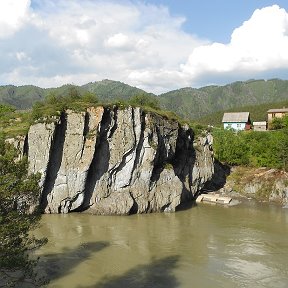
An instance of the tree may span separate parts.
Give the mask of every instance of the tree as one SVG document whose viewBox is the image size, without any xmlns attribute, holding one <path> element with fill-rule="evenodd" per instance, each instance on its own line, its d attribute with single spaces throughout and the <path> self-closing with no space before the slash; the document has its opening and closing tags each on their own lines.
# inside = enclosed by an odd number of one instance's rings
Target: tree
<svg viewBox="0 0 288 288">
<path fill-rule="evenodd" d="M 140 106 L 142 107 L 147 106 L 154 109 L 159 110 L 160 108 L 158 99 L 155 98 L 157 97 L 147 94 L 140 94 L 133 96 L 129 101 L 131 105 Z"/>
<path fill-rule="evenodd" d="M 283 132 L 277 144 L 278 144 L 278 146 L 276 152 L 281 162 L 281 167 L 286 171 L 288 171 L 288 128 L 284 128 L 286 129 L 283 129 Z"/>
<path fill-rule="evenodd" d="M 45 102 L 48 104 L 54 105 L 58 103 L 59 100 L 55 92 L 50 92 L 45 98 Z"/>
<path fill-rule="evenodd" d="M 217 130 L 213 133 L 214 139 L 214 149 L 216 158 L 220 161 L 226 163 L 230 165 L 249 165 L 249 147 L 246 139 L 245 138 L 245 133 L 240 132 L 236 133 L 233 129 L 227 129 L 223 130 Z"/>
<path fill-rule="evenodd" d="M 272 122 L 272 129 L 275 130 L 281 129 L 285 127 L 285 125 L 283 120 L 284 119 L 280 118 L 277 117 L 273 119 Z"/>
<path fill-rule="evenodd" d="M 68 93 L 68 98 L 73 101 L 79 100 L 81 96 L 79 91 L 78 90 L 76 86 L 71 86 L 70 88 L 69 86 Z"/>
<path fill-rule="evenodd" d="M 99 103 L 97 102 L 99 101 L 97 96 L 95 96 L 97 95 L 93 93 L 88 91 L 89 92 L 84 93 L 84 95 L 82 97 L 82 101 L 93 104 Z"/>
<path fill-rule="evenodd" d="M 40 190 L 38 183 L 40 175 L 36 174 L 28 175 L 27 170 L 28 166 L 27 157 L 24 157 L 20 160 L 16 160 L 18 155 L 17 151 L 12 145 L 6 144 L 2 138 L 0 141 L 0 272 L 6 269 L 17 269 L 23 272 L 23 275 L 31 274 L 34 261 L 29 259 L 28 251 L 44 244 L 47 239 L 36 239 L 28 234 L 34 228 L 35 228 L 39 222 L 41 215 L 36 204 L 38 202 Z"/>
</svg>

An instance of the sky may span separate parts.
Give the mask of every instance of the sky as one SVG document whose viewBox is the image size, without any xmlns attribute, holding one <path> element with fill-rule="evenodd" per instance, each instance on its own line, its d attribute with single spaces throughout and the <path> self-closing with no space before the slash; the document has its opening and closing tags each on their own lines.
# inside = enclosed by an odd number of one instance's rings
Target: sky
<svg viewBox="0 0 288 288">
<path fill-rule="evenodd" d="M 158 94 L 185 87 L 200 87 L 210 85 L 223 85 L 236 81 L 243 81 L 251 79 L 269 79 L 273 78 L 288 79 L 288 0 L 277 0 L 216 0 L 98 0 L 0 0 L 0 85 L 34 85 L 42 87 L 56 87 L 66 84 L 80 85 L 105 79 L 117 80 L 153 93 Z"/>
</svg>

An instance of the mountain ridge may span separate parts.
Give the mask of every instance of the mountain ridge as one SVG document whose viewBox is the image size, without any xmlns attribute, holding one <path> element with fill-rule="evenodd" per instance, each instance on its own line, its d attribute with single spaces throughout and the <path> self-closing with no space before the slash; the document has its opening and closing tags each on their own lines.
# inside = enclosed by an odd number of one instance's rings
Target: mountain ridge
<svg viewBox="0 0 288 288">
<path fill-rule="evenodd" d="M 31 108 L 36 101 L 40 101 L 50 94 L 62 95 L 66 95 L 71 87 L 75 87 L 80 94 L 91 93 L 96 94 L 101 102 L 118 101 L 128 100 L 132 97 L 139 94 L 146 94 L 156 98 L 159 102 L 161 108 L 172 111 L 184 118 L 194 120 L 198 119 L 215 112 L 229 110 L 258 104 L 275 103 L 288 100 L 288 80 L 274 79 L 265 80 L 261 79 L 253 79 L 246 81 L 238 81 L 228 84 L 222 86 L 214 85 L 205 86 L 200 88 L 185 87 L 164 93 L 157 96 L 153 93 L 149 93 L 141 89 L 129 85 L 119 81 L 104 79 L 104 80 L 92 82 L 79 86 L 68 84 L 55 88 L 42 88 L 32 85 L 17 86 L 13 85 L 0 86 L 0 103 L 9 104 L 19 109 L 26 109 Z"/>
</svg>

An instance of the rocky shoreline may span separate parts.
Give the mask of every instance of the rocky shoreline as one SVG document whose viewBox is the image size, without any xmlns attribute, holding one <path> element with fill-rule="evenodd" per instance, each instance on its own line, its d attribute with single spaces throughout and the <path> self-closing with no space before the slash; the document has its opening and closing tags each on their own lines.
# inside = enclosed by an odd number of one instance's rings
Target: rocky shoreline
<svg viewBox="0 0 288 288">
<path fill-rule="evenodd" d="M 219 193 L 220 195 L 232 197 L 234 199 L 254 199 L 257 201 L 274 203 L 282 206 L 286 208 L 288 207 L 288 173 L 282 170 L 265 168 L 267 167 L 255 168 L 238 166 L 230 167 L 224 165 L 216 161 L 215 164 L 215 173 L 212 179 L 207 183 L 203 189 L 204 192 L 208 192 L 213 191 Z"/>
</svg>

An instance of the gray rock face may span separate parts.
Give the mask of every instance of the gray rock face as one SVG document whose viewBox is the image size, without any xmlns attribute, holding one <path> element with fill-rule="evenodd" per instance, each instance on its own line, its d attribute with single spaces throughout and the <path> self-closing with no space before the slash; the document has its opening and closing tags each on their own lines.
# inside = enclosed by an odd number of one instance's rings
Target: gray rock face
<svg viewBox="0 0 288 288">
<path fill-rule="evenodd" d="M 187 127 L 181 127 L 178 123 L 150 113 L 146 113 L 139 108 L 129 107 L 125 109 L 97 107 L 88 109 L 84 112 L 67 111 L 52 123 L 39 123 L 31 126 L 26 141 L 26 147 L 25 151 L 28 155 L 30 173 L 41 172 L 42 176 L 40 182 L 42 188 L 41 203 L 43 210 L 47 213 L 67 213 L 73 211 L 85 211 L 96 214 L 118 214 L 125 215 L 133 213 L 143 213 L 161 211 L 175 211 L 176 207 L 183 202 L 191 200 L 213 175 L 213 162 L 212 137 L 208 135 L 195 140 L 193 131 Z"/>
</svg>

